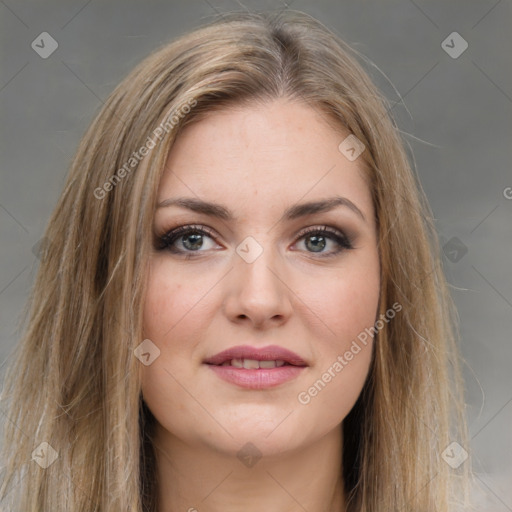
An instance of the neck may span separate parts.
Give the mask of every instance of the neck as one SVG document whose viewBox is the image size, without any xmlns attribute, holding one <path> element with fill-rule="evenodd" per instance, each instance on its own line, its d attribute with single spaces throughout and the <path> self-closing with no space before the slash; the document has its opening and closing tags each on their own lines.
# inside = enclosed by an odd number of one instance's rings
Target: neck
<svg viewBox="0 0 512 512">
<path fill-rule="evenodd" d="M 342 430 L 340 425 L 311 445 L 277 455 L 266 455 L 253 464 L 249 461 L 245 464 L 236 456 L 216 451 L 212 447 L 192 446 L 182 442 L 157 424 L 154 439 L 158 484 L 158 512 L 188 511 L 193 512 L 232 512 L 242 510 L 249 512 L 293 512 L 306 510 L 310 512 L 341 512 L 345 511 L 342 477 Z"/>
</svg>

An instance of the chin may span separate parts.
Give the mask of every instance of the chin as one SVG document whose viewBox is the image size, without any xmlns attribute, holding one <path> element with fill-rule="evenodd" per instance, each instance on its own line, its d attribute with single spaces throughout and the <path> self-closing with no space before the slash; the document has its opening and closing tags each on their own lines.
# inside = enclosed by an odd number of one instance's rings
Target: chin
<svg viewBox="0 0 512 512">
<path fill-rule="evenodd" d="M 248 428 L 239 428 L 235 431 L 231 431 L 232 437 L 227 436 L 211 437 L 205 440 L 207 445 L 212 449 L 218 452 L 222 452 L 231 457 L 236 457 L 243 460 L 246 457 L 267 457 L 278 456 L 291 451 L 301 448 L 306 442 L 307 445 L 307 440 L 301 436 L 300 429 L 285 429 L 281 432 L 275 431 L 263 432 L 256 426 L 251 426 Z"/>
</svg>

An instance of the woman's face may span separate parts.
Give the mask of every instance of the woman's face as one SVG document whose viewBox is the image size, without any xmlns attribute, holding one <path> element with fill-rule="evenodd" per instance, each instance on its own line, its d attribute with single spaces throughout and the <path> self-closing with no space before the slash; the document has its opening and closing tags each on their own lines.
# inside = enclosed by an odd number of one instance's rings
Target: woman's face
<svg viewBox="0 0 512 512">
<path fill-rule="evenodd" d="M 265 456 L 309 445 L 339 426 L 354 404 L 367 377 L 372 349 L 371 336 L 364 345 L 361 334 L 375 323 L 379 296 L 379 262 L 373 205 L 360 158 L 350 159 L 354 151 L 342 152 L 338 147 L 348 134 L 334 131 L 311 106 L 281 98 L 267 104 L 215 112 L 184 130 L 172 148 L 158 193 L 158 206 L 153 225 L 158 236 L 153 253 L 144 310 L 144 334 L 157 348 L 143 368 L 143 397 L 158 422 L 158 436 L 235 455 L 249 441 Z M 175 236 L 170 231 L 187 227 Z"/>
</svg>

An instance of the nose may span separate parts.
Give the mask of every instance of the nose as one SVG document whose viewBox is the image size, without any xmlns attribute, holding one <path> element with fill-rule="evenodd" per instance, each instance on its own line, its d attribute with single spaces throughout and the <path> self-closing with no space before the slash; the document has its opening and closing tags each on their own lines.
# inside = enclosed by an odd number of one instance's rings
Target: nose
<svg viewBox="0 0 512 512">
<path fill-rule="evenodd" d="M 285 324 L 292 314 L 292 290 L 287 282 L 283 266 L 273 251 L 266 249 L 255 261 L 248 263 L 236 254 L 234 256 L 234 269 L 230 272 L 226 286 L 226 295 L 223 306 L 225 315 L 233 322 L 242 324 L 246 323 L 262 329 Z"/>
</svg>

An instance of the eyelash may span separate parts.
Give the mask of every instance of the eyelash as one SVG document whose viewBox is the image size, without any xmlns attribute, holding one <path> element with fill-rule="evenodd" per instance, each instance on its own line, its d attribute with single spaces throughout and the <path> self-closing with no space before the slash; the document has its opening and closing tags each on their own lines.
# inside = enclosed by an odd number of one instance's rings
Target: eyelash
<svg viewBox="0 0 512 512">
<path fill-rule="evenodd" d="M 188 234 L 197 234 L 210 237 L 215 241 L 215 235 L 213 231 L 205 226 L 199 225 L 185 225 L 171 230 L 162 235 L 157 237 L 156 249 L 160 251 L 167 250 L 171 253 L 181 255 L 188 259 L 196 257 L 204 251 L 198 250 L 199 251 L 181 250 L 177 249 L 172 245 L 181 237 Z M 333 240 L 339 245 L 336 250 L 326 253 L 316 253 L 312 251 L 305 251 L 311 254 L 316 254 L 321 258 L 327 258 L 335 256 L 345 250 L 353 249 L 352 243 L 349 237 L 337 229 L 327 226 L 307 228 L 301 231 L 297 236 L 297 241 L 309 236 L 319 235 L 326 238 Z"/>
</svg>

